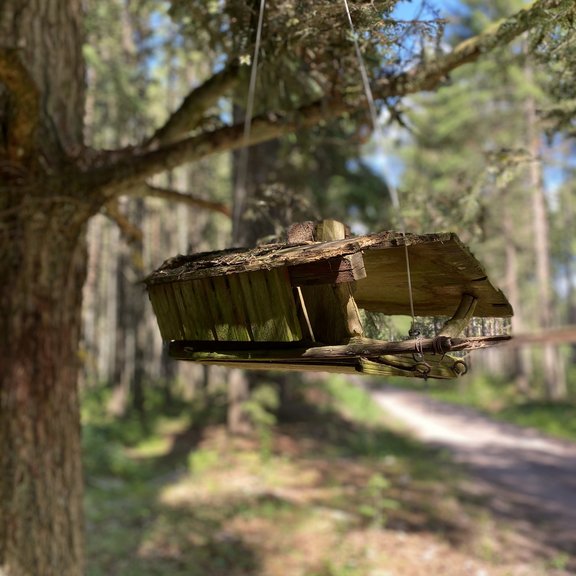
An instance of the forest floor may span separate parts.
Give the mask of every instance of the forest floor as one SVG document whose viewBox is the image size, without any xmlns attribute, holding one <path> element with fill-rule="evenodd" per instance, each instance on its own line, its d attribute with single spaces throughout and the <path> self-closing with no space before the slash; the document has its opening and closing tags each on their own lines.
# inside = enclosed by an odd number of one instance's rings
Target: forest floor
<svg viewBox="0 0 576 576">
<path fill-rule="evenodd" d="M 175 576 L 563 576 L 570 574 L 571 555 L 567 549 L 550 546 L 531 530 L 527 530 L 515 513 L 504 515 L 494 500 L 496 496 L 466 474 L 443 447 L 428 447 L 398 429 L 360 388 L 341 381 L 336 388 L 349 396 L 324 399 L 320 390 L 298 414 L 298 420 L 262 430 L 252 438 L 230 438 L 222 426 L 211 426 L 201 433 L 190 429 L 188 419 L 162 420 L 152 436 L 129 447 L 117 445 L 103 427 L 86 425 L 87 459 L 87 576 L 147 576 L 169 574 Z M 344 407 L 357 406 L 350 412 Z"/>
<path fill-rule="evenodd" d="M 447 449 L 456 461 L 465 465 L 471 475 L 468 489 L 483 496 L 492 514 L 513 526 L 516 533 L 524 535 L 527 545 L 549 554 L 558 554 L 565 558 L 565 565 L 576 573 L 576 443 L 552 438 L 532 429 L 497 421 L 471 408 L 441 402 L 421 392 L 390 387 L 372 389 L 371 395 L 384 410 L 403 424 L 419 439 L 429 445 Z"/>
</svg>

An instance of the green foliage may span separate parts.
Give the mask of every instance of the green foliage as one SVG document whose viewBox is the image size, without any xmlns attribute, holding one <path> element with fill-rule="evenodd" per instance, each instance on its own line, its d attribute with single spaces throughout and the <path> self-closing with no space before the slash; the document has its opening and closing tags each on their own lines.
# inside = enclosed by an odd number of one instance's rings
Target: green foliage
<svg viewBox="0 0 576 576">
<path fill-rule="evenodd" d="M 398 500 L 388 497 L 387 495 L 391 486 L 391 482 L 382 475 L 377 473 L 371 476 L 364 490 L 364 494 L 365 502 L 359 508 L 359 512 L 364 516 L 369 519 L 373 527 L 379 529 L 383 529 L 386 524 L 388 511 L 397 510 L 401 505 Z"/>
<path fill-rule="evenodd" d="M 215 467 L 219 461 L 219 455 L 215 450 L 203 449 L 201 450 L 195 450 L 191 451 L 188 457 L 188 469 L 191 474 L 198 475 L 208 471 Z"/>
<path fill-rule="evenodd" d="M 343 376 L 329 376 L 321 386 L 328 394 L 329 399 L 326 409 L 341 411 L 352 419 L 362 422 L 368 426 L 381 422 L 381 411 L 364 388 L 359 385 L 351 385 L 348 379 Z"/>
<path fill-rule="evenodd" d="M 257 108 L 275 109 L 279 106 L 290 109 L 304 102 L 318 98 L 321 94 L 342 93 L 352 100 L 364 97 L 358 87 L 358 68 L 344 6 L 327 0 L 315 1 L 299 1 L 289 0 L 276 4 L 267 4 L 262 39 Z M 237 58 L 244 67 L 244 80 L 246 84 L 254 46 L 259 5 L 243 0 L 232 0 L 217 4 L 217 9 L 206 9 L 206 3 L 193 0 L 170 0 L 170 13 L 184 35 L 194 39 L 210 50 L 225 55 L 229 62 Z M 396 21 L 389 16 L 396 2 L 392 0 L 380 0 L 367 4 L 353 0 L 350 4 L 353 17 L 360 34 L 362 49 L 373 72 L 377 74 L 383 63 L 391 67 L 399 67 L 399 50 L 392 49 L 399 44 L 409 46 L 409 38 L 420 32 L 416 25 Z M 430 22 L 426 32 L 432 36 L 441 25 Z"/>
<path fill-rule="evenodd" d="M 507 406 L 494 414 L 497 418 L 523 426 L 532 427 L 551 435 L 576 441 L 576 404 L 572 403 L 528 402 L 524 402 L 516 405 Z"/>
<path fill-rule="evenodd" d="M 99 476 L 112 477 L 117 479 L 130 480 L 137 479 L 140 475 L 140 467 L 126 454 L 126 447 L 119 438 L 133 435 L 131 431 L 126 431 L 122 425 L 111 429 L 102 426 L 86 425 L 83 429 L 82 443 L 84 468 L 89 483 L 92 477 Z M 131 428 L 129 424 L 126 428 Z"/>
</svg>

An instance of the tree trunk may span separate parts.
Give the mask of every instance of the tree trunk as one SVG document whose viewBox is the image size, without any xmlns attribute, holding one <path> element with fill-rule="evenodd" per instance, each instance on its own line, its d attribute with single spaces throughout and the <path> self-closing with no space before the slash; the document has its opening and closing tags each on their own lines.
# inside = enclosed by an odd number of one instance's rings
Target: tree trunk
<svg viewBox="0 0 576 576">
<path fill-rule="evenodd" d="M 77 235 L 65 237 L 63 233 L 39 231 L 30 235 L 26 247 L 21 243 L 11 248 L 12 256 L 19 247 L 19 267 L 8 271 L 3 260 L 1 276 L 4 280 L 0 310 L 2 329 L 0 344 L 0 491 L 0 573 L 10 576 L 77 575 L 82 573 L 83 535 L 81 442 L 77 382 L 79 364 L 76 352 L 79 341 L 82 285 L 85 277 L 85 250 Z"/>
<path fill-rule="evenodd" d="M 530 165 L 529 180 L 532 193 L 533 224 L 535 259 L 539 309 L 538 314 L 540 328 L 550 328 L 552 320 L 552 302 L 551 291 L 552 273 L 550 261 L 550 245 L 548 219 L 548 212 L 545 194 L 543 177 L 540 159 L 541 155 L 541 147 L 537 124 L 536 102 L 531 96 L 526 99 L 526 121 L 530 151 L 533 159 Z M 548 398 L 552 400 L 560 400 L 566 397 L 567 389 L 565 375 L 559 360 L 558 349 L 551 344 L 543 344 L 543 383 Z M 526 68 L 527 80 L 532 81 L 532 69 Z"/>
<path fill-rule="evenodd" d="M 5 86 L 0 86 L 12 105 L 0 112 L 0 131 L 9 136 L 0 147 L 0 349 L 0 574 L 11 576 L 79 576 L 83 571 L 82 465 L 77 381 L 79 369 L 78 349 L 81 319 L 82 286 L 86 275 L 85 223 L 92 210 L 75 189 L 70 159 L 77 156 L 82 146 L 84 91 L 80 0 L 4 0 L 0 14 L 1 50 L 12 50 L 16 80 L 4 71 Z M 27 131 L 13 129 L 23 93 L 36 105 L 26 107 Z"/>
<path fill-rule="evenodd" d="M 502 225 L 506 246 L 506 292 L 515 314 L 512 320 L 512 326 L 515 333 L 522 333 L 525 326 L 521 304 L 518 265 L 518 250 L 516 244 L 515 233 L 512 216 L 508 207 L 505 202 L 502 209 Z M 517 391 L 524 396 L 528 396 L 530 392 L 530 377 L 531 367 L 530 350 L 525 348 L 519 348 L 507 353 L 512 355 L 511 375 L 514 380 Z"/>
</svg>

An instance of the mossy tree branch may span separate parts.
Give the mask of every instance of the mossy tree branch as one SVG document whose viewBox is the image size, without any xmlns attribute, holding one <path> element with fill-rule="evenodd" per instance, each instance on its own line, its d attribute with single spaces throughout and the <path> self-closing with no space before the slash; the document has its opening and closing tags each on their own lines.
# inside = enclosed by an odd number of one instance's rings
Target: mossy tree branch
<svg viewBox="0 0 576 576">
<path fill-rule="evenodd" d="M 148 145 L 153 146 L 166 145 L 179 139 L 198 126 L 208 109 L 212 107 L 218 99 L 234 87 L 238 80 L 240 67 L 239 63 L 234 61 L 219 72 L 215 74 L 202 84 L 193 90 L 185 97 L 180 106 L 154 134 L 149 140 Z"/>
<path fill-rule="evenodd" d="M 145 149 L 136 154 L 132 149 L 125 158 L 119 153 L 116 161 L 94 170 L 88 174 L 89 179 L 99 190 L 104 200 L 128 193 L 144 179 L 189 162 L 196 161 L 211 155 L 276 138 L 299 129 L 309 127 L 348 112 L 353 105 L 340 98 L 318 100 L 295 110 L 266 114 L 254 118 L 249 142 L 244 141 L 242 125 L 227 126 L 216 130 L 180 140 L 155 149 Z M 376 98 L 399 97 L 436 88 L 454 70 L 508 44 L 533 27 L 546 23 L 547 25 L 576 11 L 574 0 L 538 0 L 530 6 L 495 24 L 485 31 L 459 44 L 451 52 L 416 66 L 411 70 L 382 79 L 375 85 L 374 94 Z M 174 120 L 174 125 L 185 126 L 186 122 L 181 123 Z"/>
<path fill-rule="evenodd" d="M 184 204 L 197 208 L 220 213 L 229 218 L 231 217 L 231 210 L 226 204 L 219 202 L 205 199 L 187 192 L 183 192 L 170 188 L 157 186 L 149 184 L 132 189 L 128 192 L 126 196 L 137 197 L 153 197 Z"/>
</svg>

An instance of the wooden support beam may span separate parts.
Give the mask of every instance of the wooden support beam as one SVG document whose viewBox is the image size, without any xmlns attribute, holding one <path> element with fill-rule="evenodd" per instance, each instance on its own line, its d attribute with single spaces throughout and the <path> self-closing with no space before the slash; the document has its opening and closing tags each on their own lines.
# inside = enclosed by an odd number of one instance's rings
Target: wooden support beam
<svg viewBox="0 0 576 576">
<path fill-rule="evenodd" d="M 440 332 L 441 337 L 442 336 L 456 337 L 463 333 L 473 316 L 474 311 L 478 302 L 478 298 L 470 294 L 463 294 L 459 305 L 453 316 L 447 321 L 445 323 Z"/>
<path fill-rule="evenodd" d="M 362 254 L 360 252 L 352 255 L 340 256 L 315 262 L 293 266 L 288 268 L 291 282 L 293 286 L 303 286 L 329 284 L 349 283 L 366 277 L 366 271 L 364 265 Z"/>
<path fill-rule="evenodd" d="M 232 342 L 224 343 L 189 341 L 174 341 L 170 343 L 170 355 L 176 359 L 206 362 L 229 361 L 264 362 L 316 362 L 320 361 L 331 362 L 361 358 L 378 358 L 385 355 L 414 354 L 418 353 L 435 354 L 440 357 L 449 352 L 484 348 L 509 341 L 511 336 L 497 336 L 466 338 L 454 338 L 440 336 L 435 338 L 414 339 L 394 342 L 374 340 L 365 338 L 353 338 L 346 344 L 327 346 L 312 345 L 308 347 L 297 347 L 293 344 L 271 343 L 267 346 L 261 344 Z"/>
<path fill-rule="evenodd" d="M 327 344 L 335 344 L 347 341 L 352 337 L 358 337 L 363 334 L 363 330 L 358 309 L 353 297 L 353 282 L 342 282 L 325 285 L 303 285 L 301 288 L 307 312 L 315 337 L 320 341 Z M 332 220 L 324 220 L 317 225 L 314 235 L 316 241 L 327 242 L 345 239 L 348 233 L 346 226 L 342 223 Z M 353 260 L 350 263 L 352 269 L 359 264 Z"/>
</svg>

